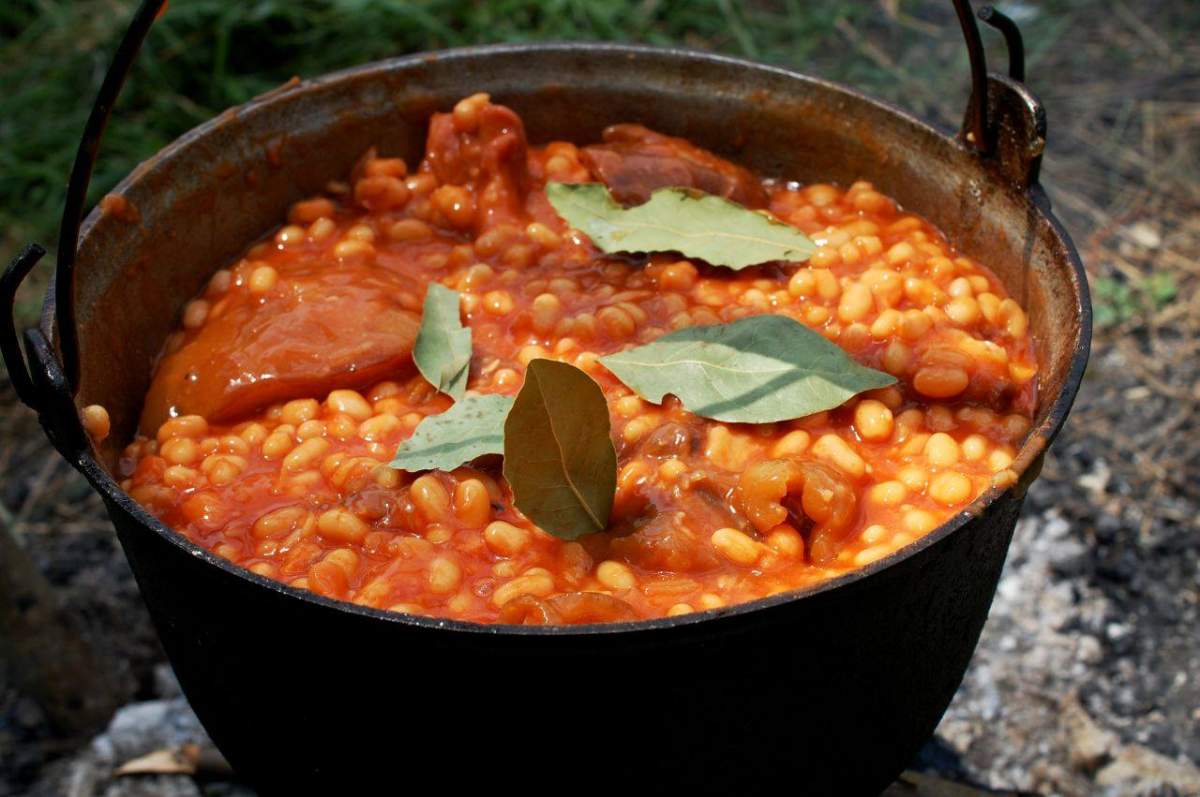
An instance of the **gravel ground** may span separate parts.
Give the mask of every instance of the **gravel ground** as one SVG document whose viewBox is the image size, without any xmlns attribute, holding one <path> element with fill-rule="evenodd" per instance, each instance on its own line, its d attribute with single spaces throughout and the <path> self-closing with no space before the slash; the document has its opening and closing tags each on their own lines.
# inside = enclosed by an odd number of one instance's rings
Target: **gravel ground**
<svg viewBox="0 0 1200 797">
<path fill-rule="evenodd" d="M 1114 3 L 1066 14 L 1066 31 L 1031 54 L 1031 72 L 1050 112 L 1051 139 L 1043 181 L 1084 257 L 1105 323 L 1097 331 L 1091 365 L 1071 419 L 1030 492 L 984 636 L 962 687 L 915 769 L 978 786 L 1068 797 L 1200 795 L 1200 436 L 1196 429 L 1200 396 L 1200 101 L 1200 36 L 1178 37 L 1179 29 L 1200 30 L 1194 2 Z M 0 796 L 249 795 L 217 761 L 173 683 L 99 502 L 44 443 L 32 414 L 17 405 L 7 382 L 0 381 L 0 519 L 18 529 L 34 559 L 103 652 L 120 662 L 133 702 L 122 709 L 105 732 L 90 740 L 62 740 L 52 735 L 38 706 L 0 677 Z M 924 116 L 952 123 L 961 109 L 924 88 L 907 87 L 903 82 L 934 49 L 961 47 L 950 33 L 928 33 L 928 49 L 848 36 L 843 45 L 897 72 L 897 91 Z M 115 767 L 164 747 L 176 748 L 196 774 L 113 777 Z M 1039 6 L 1010 3 L 1029 28 Z"/>
</svg>

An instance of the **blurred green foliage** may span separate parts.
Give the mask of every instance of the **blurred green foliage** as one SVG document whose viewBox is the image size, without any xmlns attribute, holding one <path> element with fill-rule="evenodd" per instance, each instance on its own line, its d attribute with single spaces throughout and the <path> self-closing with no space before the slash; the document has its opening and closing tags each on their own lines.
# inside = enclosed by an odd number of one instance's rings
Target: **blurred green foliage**
<svg viewBox="0 0 1200 797">
<path fill-rule="evenodd" d="M 744 3 L 731 0 L 338 0 L 173 0 L 150 34 L 106 133 L 92 188 L 93 202 L 140 162 L 186 130 L 295 76 L 310 77 L 356 64 L 417 51 L 487 42 L 555 39 L 637 41 L 660 45 L 681 44 L 779 62 L 803 63 L 832 36 L 836 20 L 874 11 L 870 3 L 784 1 L 772 3 Z M 53 244 L 67 176 L 92 99 L 135 5 L 129 0 L 6 0 L 0 4 L 0 148 L 0 254 L 5 262 L 26 239 Z"/>
<path fill-rule="evenodd" d="M 1094 320 L 1097 326 L 1103 328 L 1118 325 L 1137 318 L 1160 311 L 1178 296 L 1178 284 L 1174 273 L 1159 273 L 1132 284 L 1126 281 L 1108 277 L 1097 279 L 1093 286 L 1094 310 Z"/>
<path fill-rule="evenodd" d="M 190 128 L 295 76 L 307 78 L 374 60 L 426 50 L 481 43 L 544 40 L 632 41 L 712 50 L 793 67 L 882 96 L 949 128 L 957 125 L 966 96 L 967 62 L 951 4 L 944 0 L 494 0 L 174 0 L 154 26 L 122 94 L 104 138 L 89 197 L 93 203 L 139 163 Z M 0 0 L 0 264 L 7 263 L 19 246 L 33 239 L 53 249 L 67 177 L 83 126 L 106 69 L 136 5 L 133 0 Z M 1031 62 L 1055 45 L 1074 5 L 1083 10 L 1098 0 L 1047 0 L 1036 25 L 1026 25 Z M 24 323 L 33 320 L 53 258 L 53 250 L 19 295 L 18 313 Z M 984 36 L 995 59 L 1003 58 L 999 36 Z"/>
</svg>

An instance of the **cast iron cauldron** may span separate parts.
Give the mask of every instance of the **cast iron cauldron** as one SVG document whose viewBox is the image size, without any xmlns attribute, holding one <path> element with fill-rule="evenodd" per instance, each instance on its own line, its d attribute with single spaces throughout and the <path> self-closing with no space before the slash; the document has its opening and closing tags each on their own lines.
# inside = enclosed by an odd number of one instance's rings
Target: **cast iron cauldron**
<svg viewBox="0 0 1200 797">
<path fill-rule="evenodd" d="M 8 269 L 0 292 L 5 360 L 21 399 L 36 409 L 51 441 L 101 494 L 183 689 L 215 742 L 242 776 L 270 794 L 358 794 L 363 783 L 391 789 L 644 790 L 648 785 L 753 794 L 775 784 L 808 795 L 878 794 L 904 767 L 931 733 L 958 686 L 984 623 L 1026 487 L 1072 404 L 1088 354 L 1091 313 L 1081 263 L 1035 181 L 1046 128 L 1040 104 L 1016 79 L 985 73 L 978 31 L 964 1 L 957 4 L 972 56 L 974 88 L 963 132 L 952 138 L 887 105 L 832 84 L 781 69 L 681 50 L 574 44 L 472 48 L 391 60 L 280 88 L 187 133 L 137 170 L 116 188 L 136 214 L 91 212 L 79 233 L 84 191 L 107 112 L 160 2 L 145 2 L 114 62 L 81 146 L 64 221 L 57 275 L 40 329 L 27 331 L 23 353 L 12 329 L 11 294 L 41 252 L 32 246 Z M 1019 453 L 1020 484 L 988 493 L 935 532 L 885 559 L 812 589 L 684 617 L 581 627 L 490 626 L 386 613 L 320 597 L 244 571 L 175 534 L 129 498 L 112 478 L 119 449 L 132 437 L 157 353 L 185 303 L 213 272 L 282 220 L 289 204 L 344 176 L 366 147 L 416 160 L 429 114 L 481 89 L 521 114 L 533 140 L 593 141 L 610 122 L 637 122 L 696 142 L 762 172 L 810 182 L 866 179 L 942 228 L 956 245 L 992 268 L 1030 312 L 1040 363 L 1040 403 L 1033 432 Z M 97 449 L 82 434 L 76 408 L 95 402 L 109 408 L 114 434 Z M 1019 39 L 1010 28 L 1010 58 L 1019 70 Z"/>
</svg>

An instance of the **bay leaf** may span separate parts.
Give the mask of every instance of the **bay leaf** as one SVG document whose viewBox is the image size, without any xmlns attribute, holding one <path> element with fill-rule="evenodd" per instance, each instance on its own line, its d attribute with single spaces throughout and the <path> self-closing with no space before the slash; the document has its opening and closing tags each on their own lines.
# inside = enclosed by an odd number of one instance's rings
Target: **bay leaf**
<svg viewBox="0 0 1200 797">
<path fill-rule="evenodd" d="M 471 393 L 458 400 L 445 412 L 427 417 L 421 421 L 410 438 L 402 442 L 389 466 L 411 472 L 436 469 L 448 471 L 484 455 L 504 453 L 504 421 L 513 405 L 513 398 L 505 395 Z"/>
<path fill-rule="evenodd" d="M 767 314 L 749 317 L 726 324 L 684 328 L 642 346 L 599 358 L 601 363 L 643 398 L 659 404 L 667 393 L 677 396 L 688 410 L 703 417 L 726 422 L 767 423 L 794 419 L 837 407 L 860 392 L 885 387 L 897 381 L 891 375 L 859 365 L 834 343 L 787 316 Z"/>
<path fill-rule="evenodd" d="M 547 359 L 532 359 L 526 371 L 525 380 L 504 425 L 504 475 L 512 490 L 516 507 L 543 530 L 561 538 L 572 540 L 607 528 L 616 488 L 616 453 L 612 442 L 608 406 L 600 386 L 583 371 L 571 365 Z"/>
<path fill-rule="evenodd" d="M 598 183 L 571 184 L 551 182 L 546 185 L 546 194 L 557 213 L 573 227 L 586 234 L 599 249 L 605 253 L 673 251 L 717 265 L 738 269 L 771 261 L 806 261 L 817 246 L 799 229 L 720 197 L 680 188 L 660 188 L 643 204 L 624 209 L 615 201 L 605 186 Z"/>
<path fill-rule="evenodd" d="M 461 323 L 460 312 L 461 300 L 460 293 L 432 281 L 427 288 L 420 327 L 413 350 L 414 361 L 422 376 L 441 392 L 458 401 L 462 398 L 466 390 L 472 351 L 471 330 Z"/>
</svg>

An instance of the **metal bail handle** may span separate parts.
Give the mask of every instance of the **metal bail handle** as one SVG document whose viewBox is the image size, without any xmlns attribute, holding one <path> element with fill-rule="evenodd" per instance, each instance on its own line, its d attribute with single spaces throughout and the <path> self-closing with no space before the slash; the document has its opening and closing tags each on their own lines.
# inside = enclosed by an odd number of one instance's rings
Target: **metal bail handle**
<svg viewBox="0 0 1200 797">
<path fill-rule="evenodd" d="M 985 6 L 977 13 L 977 17 L 1003 34 L 1009 57 L 1009 77 L 1018 82 L 1025 82 L 1025 64 L 1023 38 L 1015 22 L 992 6 Z"/>
<path fill-rule="evenodd" d="M 101 140 L 117 98 L 153 23 L 166 5 L 166 0 L 143 0 L 124 35 L 105 76 L 86 124 L 76 156 L 68 185 L 60 228 L 55 283 L 56 334 L 59 354 L 67 388 L 72 397 L 78 388 L 79 370 L 78 333 L 75 314 L 74 271 L 87 194 Z"/>
<path fill-rule="evenodd" d="M 981 154 L 990 154 L 992 148 L 989 136 L 987 97 L 988 91 L 986 58 L 981 36 L 969 0 L 952 0 L 966 43 L 970 65 L 972 86 L 960 138 L 970 147 Z"/>
</svg>

